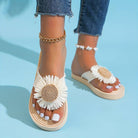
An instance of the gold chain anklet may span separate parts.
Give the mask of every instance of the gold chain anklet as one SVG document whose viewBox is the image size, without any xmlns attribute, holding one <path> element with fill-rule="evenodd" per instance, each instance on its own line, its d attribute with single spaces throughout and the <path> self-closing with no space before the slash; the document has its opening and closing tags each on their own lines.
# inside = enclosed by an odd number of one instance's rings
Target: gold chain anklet
<svg viewBox="0 0 138 138">
<path fill-rule="evenodd" d="M 64 35 L 60 37 L 56 38 L 47 38 L 41 35 L 41 32 L 39 35 L 40 40 L 45 42 L 52 43 L 58 42 L 64 40 L 65 40 L 66 34 L 65 29 L 64 31 Z"/>
</svg>

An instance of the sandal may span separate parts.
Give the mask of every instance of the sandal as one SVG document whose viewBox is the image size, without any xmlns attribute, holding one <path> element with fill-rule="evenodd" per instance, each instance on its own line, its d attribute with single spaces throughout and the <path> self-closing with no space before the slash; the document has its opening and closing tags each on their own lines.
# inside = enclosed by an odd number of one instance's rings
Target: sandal
<svg viewBox="0 0 138 138">
<path fill-rule="evenodd" d="M 29 102 L 29 112 L 32 119 L 36 125 L 45 130 L 52 131 L 58 130 L 59 129 L 66 123 L 68 112 L 67 95 L 67 88 L 65 82 L 65 75 L 61 78 L 56 77 L 58 76 L 49 75 L 42 77 L 39 72 L 39 69 L 41 57 L 41 52 L 40 54 L 39 61 L 34 83 L 33 88 L 35 92 L 34 94 L 32 90 Z M 59 108 L 63 106 L 64 103 L 64 113 L 60 121 L 56 123 L 51 120 L 45 120 L 45 118 L 40 117 L 40 116 L 37 112 L 32 103 L 32 99 L 34 96 L 34 99 L 37 99 L 37 102 L 41 108 L 47 109 L 50 110 L 54 110 Z M 54 39 L 54 40 L 59 41 L 60 37 L 58 40 Z M 62 37 L 61 39 L 63 40 L 64 38 Z"/>
<path fill-rule="evenodd" d="M 97 65 L 95 65 L 90 68 L 90 71 L 85 72 L 80 76 L 76 75 L 72 73 L 72 78 L 82 83 L 87 86 L 91 89 L 93 93 L 102 98 L 109 99 L 113 100 L 122 98 L 124 96 L 125 90 L 124 86 L 119 83 L 119 85 L 115 86 L 116 90 L 113 91 L 108 93 L 109 92 L 105 92 L 93 86 L 90 82 L 95 79 L 98 79 L 99 81 L 105 83 L 103 84 L 108 84 L 106 88 L 108 89 L 112 88 L 111 84 L 114 84 L 117 80 L 111 72 L 104 67 Z M 97 50 L 97 48 L 93 48 L 88 46 L 88 47 L 84 48 L 86 47 L 80 45 L 76 45 L 76 47 L 82 49 L 82 50 L 86 50 L 90 51 L 91 50 L 95 50 L 93 51 Z"/>
<path fill-rule="evenodd" d="M 60 79 L 56 76 L 50 76 L 50 75 L 43 77 L 39 74 L 39 65 L 38 67 L 34 83 L 34 86 L 33 86 L 36 93 L 35 92 L 34 96 L 32 92 L 30 97 L 29 104 L 29 112 L 32 119 L 36 125 L 45 130 L 52 131 L 58 130 L 59 129 L 66 123 L 68 112 L 67 95 L 67 88 L 65 84 L 65 75 L 61 78 Z M 51 120 L 45 120 L 45 118 L 40 117 L 40 116 L 37 112 L 35 108 L 34 108 L 32 104 L 32 100 L 33 96 L 36 100 L 37 98 L 37 103 L 38 103 L 40 107 L 45 109 L 46 108 L 49 110 L 54 110 L 60 108 L 64 103 L 65 105 L 65 107 L 63 116 L 60 121 L 56 123 Z M 40 57 L 41 59 L 41 55 L 40 53 Z M 53 91 L 52 92 L 52 93 L 49 92 Z"/>
</svg>

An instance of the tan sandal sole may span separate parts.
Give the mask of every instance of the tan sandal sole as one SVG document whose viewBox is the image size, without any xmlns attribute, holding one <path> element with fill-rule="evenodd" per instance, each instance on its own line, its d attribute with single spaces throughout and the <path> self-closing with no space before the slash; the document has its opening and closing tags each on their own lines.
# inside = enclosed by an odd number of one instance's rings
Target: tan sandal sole
<svg viewBox="0 0 138 138">
<path fill-rule="evenodd" d="M 58 130 L 62 127 L 63 127 L 67 120 L 68 112 L 68 106 L 67 101 L 64 103 L 65 105 L 64 113 L 60 121 L 56 123 L 50 120 L 48 120 L 48 121 L 43 118 L 40 117 L 36 111 L 36 110 L 32 105 L 32 91 L 31 94 L 29 102 L 29 112 L 32 119 L 36 125 L 42 129 L 49 131 L 54 131 Z M 40 52 L 39 62 L 38 63 L 38 68 L 40 64 L 41 54 Z"/>
<path fill-rule="evenodd" d="M 100 90 L 96 88 L 90 83 L 88 81 L 77 75 L 72 74 L 72 78 L 82 83 L 91 89 L 93 93 L 102 98 L 107 99 L 114 100 L 119 99 L 123 97 L 125 93 L 125 89 L 123 85 L 121 85 L 119 89 L 115 91 L 110 92 L 112 93 L 107 93 Z"/>
<path fill-rule="evenodd" d="M 40 117 L 41 116 L 37 114 L 36 110 L 32 105 L 32 97 L 33 95 L 31 94 L 29 102 L 29 112 L 31 117 L 35 124 L 41 128 L 42 129 L 49 131 L 54 131 L 58 130 L 62 127 L 63 127 L 66 122 L 68 113 L 68 107 L 67 102 L 63 103 L 65 104 L 65 108 L 64 111 L 65 111 L 63 116 L 59 122 L 58 123 L 54 123 L 54 122 L 50 120 L 46 121 L 45 119 Z"/>
</svg>

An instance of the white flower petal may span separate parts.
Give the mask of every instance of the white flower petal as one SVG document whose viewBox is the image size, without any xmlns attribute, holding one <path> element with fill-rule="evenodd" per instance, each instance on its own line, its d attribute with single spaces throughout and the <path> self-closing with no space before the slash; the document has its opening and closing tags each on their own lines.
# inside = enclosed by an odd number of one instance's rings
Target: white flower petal
<svg viewBox="0 0 138 138">
<path fill-rule="evenodd" d="M 34 98 L 37 99 L 41 98 L 41 95 L 38 93 L 34 93 Z"/>
<path fill-rule="evenodd" d="M 37 103 L 38 103 L 40 107 L 49 109 L 50 110 L 59 109 L 57 108 L 61 107 L 66 100 L 67 98 L 67 88 L 65 83 L 65 79 L 64 77 L 66 76 L 64 76 L 60 79 L 56 76 L 51 75 L 53 76 L 51 76 L 49 75 L 42 78 L 39 73 L 38 71 L 38 76 L 35 81 L 34 86 L 34 87 L 37 92 L 37 93 L 34 94 L 34 98 L 37 99 Z M 48 102 L 44 100 L 41 96 L 41 91 L 45 85 L 49 85 L 47 84 L 51 84 L 55 85 L 56 89 L 57 87 L 58 93 L 58 97 L 52 102 Z"/>
<path fill-rule="evenodd" d="M 115 83 L 116 79 L 113 75 L 112 73 L 110 78 L 106 78 L 101 75 L 98 71 L 99 67 L 100 68 L 102 67 L 98 65 L 94 65 L 96 66 L 92 66 L 91 69 L 93 76 L 101 81 L 102 81 L 107 84 L 110 83 L 111 84 Z"/>
</svg>

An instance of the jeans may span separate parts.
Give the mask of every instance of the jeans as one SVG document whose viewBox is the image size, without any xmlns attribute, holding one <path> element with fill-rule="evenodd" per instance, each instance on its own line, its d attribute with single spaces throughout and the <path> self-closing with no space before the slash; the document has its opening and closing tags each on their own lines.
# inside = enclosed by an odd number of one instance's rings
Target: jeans
<svg viewBox="0 0 138 138">
<path fill-rule="evenodd" d="M 81 33 L 96 36 L 100 36 L 102 33 L 102 31 L 106 16 L 108 8 L 109 2 L 109 0 L 81 0 L 79 16 L 79 19 L 77 27 L 74 29 L 74 33 Z M 66 16 L 72 17 L 73 15 L 72 11 L 71 10 L 71 0 L 37 0 L 36 12 L 35 14 L 36 16 L 39 14 L 41 15 L 64 16 L 68 15 Z"/>
</svg>

